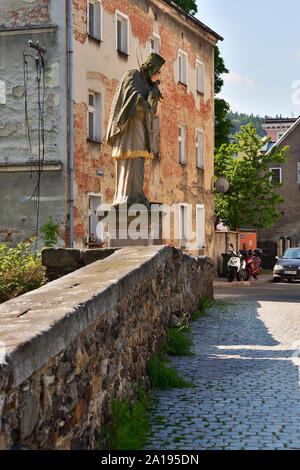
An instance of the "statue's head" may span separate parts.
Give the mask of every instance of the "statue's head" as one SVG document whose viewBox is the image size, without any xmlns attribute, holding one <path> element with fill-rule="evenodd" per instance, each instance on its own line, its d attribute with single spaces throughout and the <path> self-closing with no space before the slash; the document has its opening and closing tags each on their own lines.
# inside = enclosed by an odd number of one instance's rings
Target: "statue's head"
<svg viewBox="0 0 300 470">
<path fill-rule="evenodd" d="M 141 70 L 146 72 L 150 77 L 150 78 L 157 73 L 165 62 L 165 58 L 164 60 L 160 55 L 155 53 L 151 53 L 147 58 L 143 64 L 141 66 Z"/>
</svg>

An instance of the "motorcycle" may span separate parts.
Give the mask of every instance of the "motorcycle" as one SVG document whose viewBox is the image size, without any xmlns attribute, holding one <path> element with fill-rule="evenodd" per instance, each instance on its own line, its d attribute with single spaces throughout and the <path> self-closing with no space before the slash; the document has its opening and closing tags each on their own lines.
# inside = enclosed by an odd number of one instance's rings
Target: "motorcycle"
<svg viewBox="0 0 300 470">
<path fill-rule="evenodd" d="M 234 251 L 233 248 L 234 248 L 232 244 L 230 244 L 231 250 L 228 252 L 232 255 L 228 261 L 227 265 L 228 269 L 228 271 L 227 278 L 228 282 L 232 282 L 236 277 L 237 282 L 238 281 L 244 280 L 247 273 L 246 268 L 246 255 L 245 250 L 240 250 Z"/>
<path fill-rule="evenodd" d="M 257 248 L 253 250 L 248 250 L 247 254 L 246 263 L 246 273 L 245 280 L 247 281 L 251 279 L 251 275 L 255 279 L 257 279 L 257 277 L 262 269 L 261 263 L 261 259 L 260 257 L 262 253 L 262 249 Z"/>
</svg>

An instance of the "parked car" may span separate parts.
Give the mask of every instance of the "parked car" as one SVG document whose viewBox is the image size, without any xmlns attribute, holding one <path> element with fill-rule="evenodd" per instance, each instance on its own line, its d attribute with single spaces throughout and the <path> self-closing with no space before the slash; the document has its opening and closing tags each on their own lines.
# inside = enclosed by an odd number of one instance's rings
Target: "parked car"
<svg viewBox="0 0 300 470">
<path fill-rule="evenodd" d="M 273 278 L 274 282 L 279 282 L 286 279 L 290 282 L 294 279 L 300 279 L 300 248 L 288 248 L 285 252 L 281 258 L 276 257 L 277 261 L 273 269 Z"/>
</svg>

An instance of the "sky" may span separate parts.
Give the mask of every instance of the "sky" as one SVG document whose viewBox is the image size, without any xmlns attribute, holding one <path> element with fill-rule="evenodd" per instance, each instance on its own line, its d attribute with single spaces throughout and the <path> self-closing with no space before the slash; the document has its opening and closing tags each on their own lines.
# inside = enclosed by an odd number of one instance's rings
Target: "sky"
<svg viewBox="0 0 300 470">
<path fill-rule="evenodd" d="M 230 104 L 232 111 L 244 112 L 250 114 L 275 117 L 280 114 L 284 117 L 300 117 L 300 0 L 253 0 L 249 1 L 235 0 L 196 0 L 198 7 L 197 18 L 224 38 L 223 42 L 219 41 L 218 45 L 226 66 L 230 73 L 223 76 L 225 83 L 219 96 L 224 98 Z"/>
</svg>

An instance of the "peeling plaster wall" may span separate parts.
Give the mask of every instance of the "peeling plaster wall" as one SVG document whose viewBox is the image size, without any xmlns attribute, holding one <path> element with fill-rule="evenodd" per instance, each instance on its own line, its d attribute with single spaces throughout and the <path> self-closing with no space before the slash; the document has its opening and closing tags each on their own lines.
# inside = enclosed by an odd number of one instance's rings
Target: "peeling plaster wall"
<svg viewBox="0 0 300 470">
<path fill-rule="evenodd" d="M 0 32 L 0 85 L 0 132 L 0 164 L 11 164 L 28 162 L 30 158 L 38 160 L 38 138 L 37 119 L 38 115 L 36 73 L 34 61 L 28 60 L 29 85 L 28 90 L 28 110 L 32 139 L 32 155 L 30 149 L 25 122 L 25 108 L 23 62 L 23 53 L 29 41 L 38 42 L 47 49 L 45 76 L 45 161 L 61 160 L 63 164 L 63 170 L 43 172 L 41 182 L 41 198 L 40 227 L 45 223 L 50 215 L 61 224 L 61 239 L 60 244 L 64 244 L 66 211 L 67 140 L 67 98 L 66 81 L 67 77 L 66 36 L 66 6 L 63 0 L 3 0 L 0 5 L 0 25 L 18 28 L 18 34 Z M 0 196 L 2 202 L 0 228 L 0 240 L 13 244 L 28 238 L 34 234 L 36 223 L 36 202 L 29 200 L 37 183 L 37 172 L 24 171 L 20 172 L 0 171 Z M 32 30 L 21 31 L 20 28 L 30 25 L 58 25 L 57 29 L 45 32 Z"/>
<path fill-rule="evenodd" d="M 159 0 L 102 0 L 103 25 L 102 42 L 96 41 L 86 35 L 86 0 L 77 0 L 74 4 L 74 65 L 76 72 L 74 87 L 75 114 L 74 157 L 75 243 L 78 248 L 85 245 L 87 226 L 88 191 L 95 191 L 103 195 L 104 203 L 112 203 L 114 188 L 114 166 L 111 156 L 111 148 L 105 142 L 105 135 L 112 99 L 119 80 L 128 69 L 138 66 L 137 56 L 144 60 L 150 52 L 150 39 L 153 32 L 161 37 L 160 54 L 167 60 L 158 77 L 161 81 L 161 88 L 164 99 L 159 108 L 161 136 L 160 141 L 160 161 L 145 162 L 145 191 L 150 200 L 170 204 L 182 202 L 193 204 L 193 223 L 191 228 L 195 231 L 195 204 L 205 204 L 206 212 L 206 254 L 213 256 L 214 227 L 213 212 L 213 165 L 214 143 L 214 90 L 213 86 L 214 48 L 215 39 L 208 33 L 194 25 L 187 26 L 187 19 Z M 94 144 L 87 142 L 87 110 L 89 89 L 102 94 L 102 144 Z M 116 9 L 126 14 L 130 18 L 129 39 L 129 56 L 124 58 L 116 49 L 116 34 L 115 13 Z M 196 168 L 195 128 L 203 128 L 205 132 L 205 171 Z M 179 165 L 178 160 L 178 124 L 181 120 L 186 123 L 187 129 L 187 165 Z M 178 47 L 188 53 L 188 87 L 178 83 Z M 195 89 L 195 67 L 196 57 L 205 63 L 205 95 L 201 95 Z M 104 169 L 104 177 L 96 177 L 96 169 Z M 177 244 L 174 240 L 167 241 Z"/>
</svg>

